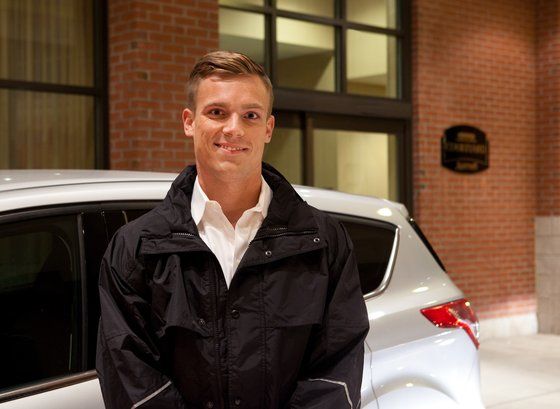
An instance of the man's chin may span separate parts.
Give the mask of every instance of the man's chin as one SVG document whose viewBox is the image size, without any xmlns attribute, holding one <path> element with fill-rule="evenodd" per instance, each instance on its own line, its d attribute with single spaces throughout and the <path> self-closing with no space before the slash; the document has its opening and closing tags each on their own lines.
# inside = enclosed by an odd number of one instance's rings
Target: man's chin
<svg viewBox="0 0 560 409">
<path fill-rule="evenodd" d="M 209 171 L 222 178 L 231 180 L 238 179 L 246 179 L 251 177 L 251 175 L 258 173 L 260 176 L 261 170 L 261 165 L 260 161 L 257 165 L 248 166 L 247 159 L 243 160 L 223 160 L 215 163 L 211 170 L 209 168 Z"/>
</svg>

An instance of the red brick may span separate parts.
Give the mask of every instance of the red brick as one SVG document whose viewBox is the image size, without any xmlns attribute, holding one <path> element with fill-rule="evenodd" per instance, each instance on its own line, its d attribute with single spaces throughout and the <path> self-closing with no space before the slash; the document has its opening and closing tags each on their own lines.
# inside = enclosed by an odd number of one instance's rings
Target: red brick
<svg viewBox="0 0 560 409">
<path fill-rule="evenodd" d="M 134 169 L 179 171 L 188 163 L 194 160 L 191 140 L 186 140 L 182 132 L 181 115 L 185 98 L 185 86 L 187 74 L 197 59 L 218 45 L 218 34 L 217 19 L 218 1 L 193 1 L 189 0 L 163 1 L 122 0 L 108 2 L 109 12 L 109 67 L 111 167 L 117 169 Z M 199 26 L 196 16 L 206 16 L 210 21 L 207 26 Z M 198 39 L 204 39 L 204 44 L 199 43 Z"/>
<path fill-rule="evenodd" d="M 535 80 L 537 73 L 535 45 L 537 40 L 536 3 L 520 0 L 455 2 L 448 0 L 417 0 L 413 2 L 413 166 L 414 214 L 446 266 L 450 275 L 472 301 L 481 318 L 535 312 L 534 279 L 534 221 L 537 205 L 537 168 L 535 143 L 537 128 L 537 89 Z M 445 129 L 456 124 L 472 124 L 486 132 L 490 145 L 490 168 L 481 173 L 470 175 L 458 174 L 443 168 L 440 163 L 440 139 Z"/>
</svg>

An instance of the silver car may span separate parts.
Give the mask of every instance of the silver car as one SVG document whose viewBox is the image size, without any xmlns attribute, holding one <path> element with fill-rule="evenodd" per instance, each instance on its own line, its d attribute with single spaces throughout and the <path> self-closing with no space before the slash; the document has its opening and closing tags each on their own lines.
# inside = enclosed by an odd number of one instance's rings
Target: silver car
<svg viewBox="0 0 560 409">
<path fill-rule="evenodd" d="M 125 223 L 141 215 L 162 200 L 176 175 L 161 173 L 105 171 L 62 171 L 0 171 L 0 347 L 0 408 L 51 409 L 100 409 L 104 407 L 94 367 L 98 315 L 97 280 L 100 259 L 113 233 Z M 478 321 L 469 303 L 447 275 L 439 259 L 403 206 L 391 201 L 300 186 L 296 190 L 309 204 L 330 213 L 344 223 L 354 241 L 371 328 L 366 340 L 361 407 L 369 409 L 481 409 L 478 350 Z"/>
</svg>

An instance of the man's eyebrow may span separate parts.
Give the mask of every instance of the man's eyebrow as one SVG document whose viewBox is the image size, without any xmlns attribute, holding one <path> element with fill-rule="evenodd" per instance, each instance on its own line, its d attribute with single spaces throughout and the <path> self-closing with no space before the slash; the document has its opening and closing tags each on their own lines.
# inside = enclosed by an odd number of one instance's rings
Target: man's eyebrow
<svg viewBox="0 0 560 409">
<path fill-rule="evenodd" d="M 263 110 L 265 109 L 263 105 L 259 103 L 255 102 L 256 103 L 250 103 L 242 105 L 242 109 L 258 109 Z M 206 104 L 205 103 L 205 108 L 210 107 L 220 107 L 224 108 L 228 107 L 229 104 L 222 102 L 216 101 L 214 102 L 210 102 Z"/>
<path fill-rule="evenodd" d="M 264 110 L 264 108 L 262 104 L 258 103 L 252 103 L 248 104 L 242 105 L 242 108 L 245 109 L 259 109 Z"/>
<path fill-rule="evenodd" d="M 227 105 L 226 103 L 218 102 L 210 102 L 206 104 L 205 103 L 205 107 L 215 106 L 222 107 L 227 107 Z"/>
</svg>

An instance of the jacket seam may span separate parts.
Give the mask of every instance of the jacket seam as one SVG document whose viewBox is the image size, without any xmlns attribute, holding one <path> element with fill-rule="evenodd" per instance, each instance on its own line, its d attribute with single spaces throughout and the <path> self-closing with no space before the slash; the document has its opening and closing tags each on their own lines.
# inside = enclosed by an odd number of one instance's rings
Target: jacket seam
<svg viewBox="0 0 560 409">
<path fill-rule="evenodd" d="M 262 407 L 264 407 L 267 387 L 266 380 L 268 376 L 267 371 L 267 362 L 266 364 L 267 356 L 267 332 L 266 311 L 264 299 L 264 275 L 261 271 L 260 295 L 260 299 L 262 311 L 262 339 L 263 343 L 262 354 L 262 364 L 263 376 L 264 384 L 262 389 L 263 393 L 262 398 Z"/>
<path fill-rule="evenodd" d="M 336 384 L 343 387 L 345 392 L 346 398 L 350 407 L 350 409 L 354 409 L 354 408 L 349 392 L 346 382 L 334 380 L 323 378 L 311 378 L 307 380 L 310 381 L 321 381 Z"/>
<path fill-rule="evenodd" d="M 124 335 L 128 335 L 128 332 L 125 331 L 114 335 L 108 336 L 105 339 L 105 340 L 107 343 L 112 340 L 119 337 Z"/>
<path fill-rule="evenodd" d="M 359 328 L 364 328 L 362 329 L 368 328 L 369 330 L 369 324 L 363 324 L 365 323 L 360 324 L 350 325 L 329 325 L 327 322 L 327 324 L 331 329 L 342 328 L 354 328 L 352 329 Z"/>
<path fill-rule="evenodd" d="M 171 381 L 168 381 L 168 382 L 158 389 L 152 393 L 136 403 L 131 406 L 131 409 L 133 409 L 137 408 L 150 400 L 156 396 L 164 390 L 171 385 Z"/>
</svg>

